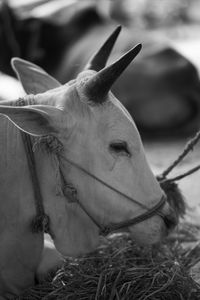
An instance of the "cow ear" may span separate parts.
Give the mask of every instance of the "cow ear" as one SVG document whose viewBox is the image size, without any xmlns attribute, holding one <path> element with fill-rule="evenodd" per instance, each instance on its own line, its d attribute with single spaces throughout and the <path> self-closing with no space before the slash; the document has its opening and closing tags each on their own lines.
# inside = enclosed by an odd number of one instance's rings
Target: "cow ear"
<svg viewBox="0 0 200 300">
<path fill-rule="evenodd" d="M 12 58 L 11 63 L 12 67 L 16 73 L 18 78 L 21 82 L 24 89 L 27 94 L 36 94 L 45 92 L 48 90 L 61 86 L 61 84 L 55 79 L 38 66 L 25 60 L 18 58 Z"/>
<path fill-rule="evenodd" d="M 51 106 L 43 105 L 37 105 L 33 107 L 30 106 L 20 107 L 0 106 L 0 113 L 8 117 L 14 124 L 16 126 L 21 130 L 31 135 L 36 136 L 55 135 L 58 131 L 58 126 L 56 126 L 63 117 L 63 111 L 57 108 Z"/>
</svg>

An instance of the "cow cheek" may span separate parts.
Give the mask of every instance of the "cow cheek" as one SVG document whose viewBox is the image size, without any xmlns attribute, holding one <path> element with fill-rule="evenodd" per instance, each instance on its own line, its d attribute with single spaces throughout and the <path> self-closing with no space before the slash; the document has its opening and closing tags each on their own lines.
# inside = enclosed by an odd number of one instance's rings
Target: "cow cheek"
<svg viewBox="0 0 200 300">
<path fill-rule="evenodd" d="M 94 224 L 83 211 L 79 208 L 71 206 L 67 210 L 67 216 L 65 220 L 65 224 L 63 224 L 55 229 L 53 238 L 56 249 L 64 256 L 69 256 L 76 257 L 80 255 L 88 253 L 94 250 L 98 246 L 99 242 L 99 237 L 98 228 Z"/>
</svg>

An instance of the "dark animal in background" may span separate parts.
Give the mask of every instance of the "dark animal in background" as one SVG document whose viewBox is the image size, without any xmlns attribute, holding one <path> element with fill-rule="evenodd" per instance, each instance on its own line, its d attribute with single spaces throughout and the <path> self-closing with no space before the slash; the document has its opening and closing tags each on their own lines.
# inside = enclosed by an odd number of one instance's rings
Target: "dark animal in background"
<svg viewBox="0 0 200 300">
<path fill-rule="evenodd" d="M 109 61 L 111 62 L 120 55 L 126 52 L 130 45 L 139 41 L 143 43 L 143 54 L 137 58 L 135 64 L 128 69 L 113 87 L 113 91 L 119 95 L 120 99 L 134 118 L 143 136 L 151 137 L 178 137 L 190 134 L 200 126 L 200 103 L 199 99 L 200 93 L 200 88 L 197 70 L 190 62 L 165 41 L 157 37 L 153 37 L 146 33 L 129 28 L 124 29 L 118 43 L 114 49 Z M 55 5 L 55 0 L 40 6 L 40 10 L 35 10 L 23 17 L 18 16 L 8 7 L 3 7 L 9 17 L 12 31 L 14 49 L 19 52 L 21 57 L 38 64 L 63 83 L 74 78 L 84 67 L 88 59 L 95 50 L 108 35 L 115 25 L 113 20 L 103 18 L 97 11 L 94 5 L 79 2 L 72 5 L 57 8 L 56 12 L 51 9 L 51 13 L 45 13 L 45 7 Z M 1 49 L 0 69 L 7 73 L 12 73 L 8 62 L 14 53 L 12 52 L 4 31 L 0 34 L 0 39 L 7 40 L 0 43 L 2 45 L 7 45 L 6 49 Z M 1 12 L 0 22 L 4 21 L 2 28 L 5 28 L 5 18 Z"/>
</svg>

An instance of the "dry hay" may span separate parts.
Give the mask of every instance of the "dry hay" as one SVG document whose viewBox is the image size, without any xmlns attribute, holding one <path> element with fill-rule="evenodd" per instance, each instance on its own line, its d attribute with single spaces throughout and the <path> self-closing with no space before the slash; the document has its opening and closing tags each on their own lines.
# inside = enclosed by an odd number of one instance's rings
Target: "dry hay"
<svg viewBox="0 0 200 300">
<path fill-rule="evenodd" d="M 67 258 L 63 267 L 49 277 L 47 281 L 28 290 L 24 294 L 19 300 L 51 300 L 55 299 L 62 300 L 137 300 L 193 300 L 200 299 L 200 286 L 194 281 L 190 275 L 190 270 L 200 259 L 200 245 L 198 242 L 200 239 L 200 228 L 190 224 L 185 223 L 181 223 L 178 227 L 166 240 L 160 248 L 157 247 L 150 249 L 140 247 L 129 238 L 128 235 L 113 235 L 109 238 L 103 240 L 98 250 L 86 256 L 77 259 Z M 176 212 L 177 216 L 183 216 L 185 212 L 185 203 L 180 191 L 175 183 L 171 182 L 160 183 L 167 195 L 168 201 L 173 207 Z"/>
<path fill-rule="evenodd" d="M 56 275 L 47 281 L 25 292 L 23 296 L 18 299 L 23 300 L 35 300 L 39 299 L 48 300 L 56 299 L 83 300 L 119 300 L 128 300 L 132 299 L 137 300 L 168 300 L 185 299 L 190 300 L 200 299 L 200 286 L 193 280 L 189 274 L 190 268 L 200 260 L 200 245 L 196 242 L 195 246 L 186 247 L 185 244 L 194 244 L 199 228 L 186 224 L 182 224 L 177 231 L 167 239 L 160 249 L 146 249 L 138 246 L 125 235 L 113 235 L 109 239 L 102 241 L 102 245 L 98 250 L 91 254 L 77 259 L 66 259 L 64 266 L 57 271 Z"/>
</svg>

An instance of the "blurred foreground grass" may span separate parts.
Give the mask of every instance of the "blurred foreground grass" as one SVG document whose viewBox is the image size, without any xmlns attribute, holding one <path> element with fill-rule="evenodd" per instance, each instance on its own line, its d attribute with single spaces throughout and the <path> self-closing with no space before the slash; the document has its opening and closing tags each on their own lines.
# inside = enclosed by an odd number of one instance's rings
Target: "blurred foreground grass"
<svg viewBox="0 0 200 300">
<path fill-rule="evenodd" d="M 84 257 L 77 259 L 67 258 L 63 267 L 59 269 L 56 274 L 47 281 L 25 292 L 23 296 L 18 299 L 23 300 L 48 300 L 55 299 L 62 300 L 66 299 L 75 300 L 112 300 L 116 299 L 125 300 L 143 300 L 147 299 L 152 300 L 196 300 L 200 299 L 200 285 L 192 279 L 191 272 L 198 282 L 200 276 L 191 271 L 196 264 L 200 261 L 200 245 L 197 240 L 199 235 L 199 228 L 186 223 L 182 223 L 177 230 L 165 242 L 161 248 L 149 249 L 139 247 L 125 235 L 113 235 L 108 240 L 104 240 L 98 250 Z"/>
</svg>

